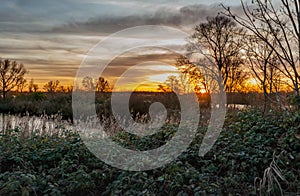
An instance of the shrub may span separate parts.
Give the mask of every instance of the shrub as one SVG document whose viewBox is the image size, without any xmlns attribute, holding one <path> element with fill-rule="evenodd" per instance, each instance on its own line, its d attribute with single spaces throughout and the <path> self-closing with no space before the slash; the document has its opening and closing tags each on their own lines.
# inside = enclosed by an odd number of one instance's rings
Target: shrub
<svg viewBox="0 0 300 196">
<path fill-rule="evenodd" d="M 188 149 L 175 160 L 164 167 L 149 171 L 137 172 L 122 171 L 111 167 L 102 162 L 89 152 L 77 134 L 65 131 L 59 135 L 53 134 L 34 134 L 24 138 L 18 129 L 12 130 L 0 136 L 0 194 L 22 195 L 101 195 L 139 195 L 143 194 L 148 195 L 190 195 L 194 194 L 203 195 L 220 194 L 227 195 L 254 195 L 264 190 L 255 190 L 254 180 L 259 178 L 263 179 L 265 170 L 274 165 L 274 160 L 287 182 L 278 179 L 284 194 L 289 192 L 296 194 L 300 186 L 300 156 L 299 152 L 300 146 L 300 141 L 297 137 L 299 130 L 300 113 L 271 113 L 264 115 L 254 110 L 249 110 L 228 114 L 224 128 L 212 150 L 203 157 L 198 157 L 198 151 L 206 129 L 205 127 L 200 127 L 194 140 Z M 171 139 L 176 130 L 176 125 L 165 125 L 160 132 L 149 137 L 141 138 L 125 133 L 120 133 L 114 136 L 114 141 L 121 144 L 125 147 L 133 149 L 146 150 L 163 145 L 165 140 Z M 280 195 L 280 190 L 275 187 L 270 187 L 273 189 L 265 190 L 267 194 Z M 275 150 L 275 160 L 273 155 Z"/>
</svg>

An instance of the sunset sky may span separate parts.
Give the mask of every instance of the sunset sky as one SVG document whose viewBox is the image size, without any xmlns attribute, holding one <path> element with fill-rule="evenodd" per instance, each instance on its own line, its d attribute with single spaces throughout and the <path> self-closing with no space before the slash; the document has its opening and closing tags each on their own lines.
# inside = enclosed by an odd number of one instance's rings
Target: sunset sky
<svg viewBox="0 0 300 196">
<path fill-rule="evenodd" d="M 72 84 L 78 68 L 81 62 L 89 50 L 96 44 L 107 36 L 123 29 L 140 25 L 164 25 L 178 28 L 190 34 L 195 25 L 205 20 L 207 16 L 214 16 L 221 7 L 217 6 L 221 3 L 228 5 L 234 6 L 234 9 L 239 9 L 240 0 L 177 0 L 173 1 L 169 0 L 160 1 L 156 0 L 149 0 L 145 1 L 135 0 L 121 0 L 119 1 L 109 0 L 9 0 L 2 0 L 0 6 L 0 58 L 4 59 L 8 58 L 24 63 L 29 72 L 26 76 L 27 80 L 34 79 L 42 89 L 42 84 L 50 80 L 60 80 L 62 84 L 67 85 Z M 123 72 L 130 67 L 136 64 L 142 64 L 141 69 L 137 69 L 137 75 L 128 77 L 127 84 L 144 82 L 146 87 L 148 83 L 163 82 L 167 76 L 177 73 L 175 68 L 162 63 L 162 64 L 147 63 L 147 61 L 161 61 L 170 65 L 176 56 L 165 51 L 153 50 L 145 52 L 140 52 L 137 50 L 122 55 L 112 61 L 104 75 L 108 80 L 116 81 Z"/>
</svg>

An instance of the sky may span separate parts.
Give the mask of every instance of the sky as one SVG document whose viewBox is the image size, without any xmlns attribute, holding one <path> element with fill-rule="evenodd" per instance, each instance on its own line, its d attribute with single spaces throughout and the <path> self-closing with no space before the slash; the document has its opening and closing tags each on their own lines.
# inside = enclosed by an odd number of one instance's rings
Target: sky
<svg viewBox="0 0 300 196">
<path fill-rule="evenodd" d="M 12 59 L 24 64 L 28 71 L 26 78 L 29 82 L 31 78 L 42 87 L 43 83 L 52 80 L 58 80 L 64 85 L 72 85 L 77 72 L 80 65 L 90 50 L 98 43 L 112 34 L 128 28 L 143 25 L 163 25 L 177 28 L 189 34 L 192 32 L 194 26 L 205 20 L 207 16 L 215 16 L 220 10 L 220 3 L 239 9 L 240 0 L 142 0 L 48 0 L 1 0 L 0 7 L 0 59 Z M 129 68 L 136 65 L 135 71 L 136 75 L 123 76 L 128 84 L 139 83 L 143 82 L 147 87 L 147 82 L 163 82 L 167 76 L 176 74 L 177 72 L 172 65 L 176 55 L 161 49 L 134 49 L 124 53 L 113 59 L 103 74 L 103 76 L 113 83 Z M 173 42 L 168 45 L 184 44 Z M 156 61 L 151 64 L 147 61 Z"/>
</svg>

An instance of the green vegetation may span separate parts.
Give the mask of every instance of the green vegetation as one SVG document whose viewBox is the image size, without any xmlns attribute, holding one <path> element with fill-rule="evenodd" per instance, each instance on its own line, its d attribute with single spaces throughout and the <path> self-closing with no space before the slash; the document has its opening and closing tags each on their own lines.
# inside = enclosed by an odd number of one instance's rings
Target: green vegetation
<svg viewBox="0 0 300 196">
<path fill-rule="evenodd" d="M 30 93 L 24 93 L 19 95 L 15 97 L 11 97 L 4 99 L 0 99 L 0 113 L 9 114 L 25 115 L 27 114 L 31 115 L 40 116 L 45 114 L 49 116 L 59 113 L 63 119 L 68 120 L 73 118 L 72 107 L 72 93 L 53 93 L 35 92 Z M 160 102 L 164 104 L 166 108 L 174 110 L 178 110 L 180 108 L 178 99 L 175 93 L 144 93 L 136 92 L 131 96 L 129 106 L 130 110 L 135 116 L 138 112 L 141 115 L 148 113 L 149 106 L 155 102 Z M 105 92 L 100 93 L 96 93 L 95 100 L 96 109 L 99 116 L 110 117 L 112 113 L 110 104 L 111 93 Z M 207 105 L 205 98 L 200 98 L 206 103 L 202 103 L 202 105 Z M 119 95 L 122 96 L 122 93 Z"/>
<path fill-rule="evenodd" d="M 292 113 L 273 112 L 263 115 L 254 109 L 245 111 L 233 112 L 227 115 L 225 127 L 221 135 L 211 151 L 203 157 L 198 157 L 198 150 L 206 128 L 200 127 L 196 138 L 188 150 L 170 164 L 158 169 L 142 172 L 129 172 L 110 167 L 99 160 L 90 153 L 76 133 L 65 131 L 52 135 L 48 134 L 42 135 L 32 133 L 28 138 L 19 129 L 11 130 L 1 136 L 0 141 L 0 195 L 100 195 L 118 194 L 123 195 L 173 195 L 177 194 L 182 195 L 196 194 L 200 195 L 211 194 L 258 194 L 260 190 L 262 194 L 279 195 L 281 188 L 284 194 L 290 193 L 295 195 L 300 189 L 300 156 L 299 152 L 300 146 L 299 132 L 300 126 L 300 112 Z M 162 145 L 176 130 L 176 126 L 170 125 L 165 125 L 162 131 L 153 136 L 139 139 L 123 132 L 114 136 L 114 140 L 129 148 L 144 150 Z M 273 157 L 275 162 L 271 163 Z"/>
<path fill-rule="evenodd" d="M 80 83 L 73 86 L 63 86 L 59 80 L 50 80 L 41 87 L 32 79 L 27 82 L 25 78 L 27 71 L 22 63 L 7 59 L 0 59 L 0 110 L 2 131 L 0 137 L 0 195 L 185 195 L 300 195 L 300 60 L 300 5 L 299 0 L 280 0 L 276 3 L 270 0 L 252 0 L 251 5 L 242 0 L 240 8 L 222 5 L 224 11 L 218 9 L 219 14 L 214 17 L 209 17 L 196 26 L 193 33 L 187 37 L 186 54 L 175 58 L 179 76 L 168 76 L 165 82 L 157 85 L 157 89 L 153 88 L 154 93 L 134 92 L 127 104 L 132 116 L 138 122 L 145 122 L 149 120 L 149 106 L 156 101 L 162 103 L 167 109 L 167 122 L 158 133 L 145 137 L 139 137 L 122 131 L 111 111 L 111 93 L 114 85 L 103 77 L 93 78 L 87 75 Z M 184 93 L 196 92 L 201 110 L 201 119 L 196 137 L 188 149 L 175 160 L 161 168 L 149 171 L 137 172 L 122 171 L 105 164 L 93 155 L 86 147 L 77 133 L 69 130 L 73 122 L 61 121 L 72 119 L 72 91 L 87 93 L 95 92 L 95 108 L 104 128 L 115 142 L 128 149 L 144 151 L 163 146 L 176 132 L 182 109 L 178 98 L 173 91 Z M 243 110 L 229 109 L 222 133 L 213 147 L 203 158 L 198 156 L 199 148 L 206 132 L 210 111 L 211 95 L 218 93 L 215 81 L 222 82 L 227 93 L 227 104 L 242 104 L 250 106 Z M 128 50 L 128 54 L 121 55 L 120 67 L 116 66 L 112 75 L 113 81 L 121 77 L 114 74 L 127 70 L 134 60 L 150 60 L 154 63 L 156 56 L 169 62 L 170 53 L 137 53 Z M 24 117 L 23 126 L 11 129 L 13 123 L 5 122 L 5 114 L 16 114 Z M 189 19 L 202 6 L 195 5 L 195 10 L 188 7 L 177 9 Z M 32 115 L 41 116 L 41 123 L 30 129 L 29 122 Z M 14 58 L 31 62 L 38 59 L 45 61 L 40 57 L 23 59 L 21 54 Z M 138 77 L 150 78 L 145 68 Z M 152 70 L 165 74 L 166 70 L 159 68 Z M 123 92 L 115 92 L 120 98 Z M 52 120 L 52 125 L 47 124 L 47 120 Z M 69 65 L 68 61 L 58 65 Z M 66 52 L 75 52 L 69 48 Z M 119 63 L 111 61 L 111 65 Z M 216 70 L 211 64 L 216 64 Z M 146 22 L 157 21 L 153 19 Z"/>
<path fill-rule="evenodd" d="M 24 115 L 28 114 L 33 115 L 40 116 L 45 114 L 50 115 L 60 113 L 64 119 L 72 119 L 72 109 L 71 104 L 72 98 L 71 94 L 63 93 L 56 93 L 56 94 L 37 92 L 20 94 L 19 96 L 6 98 L 0 100 L 0 113 L 11 114 L 18 114 Z"/>
</svg>

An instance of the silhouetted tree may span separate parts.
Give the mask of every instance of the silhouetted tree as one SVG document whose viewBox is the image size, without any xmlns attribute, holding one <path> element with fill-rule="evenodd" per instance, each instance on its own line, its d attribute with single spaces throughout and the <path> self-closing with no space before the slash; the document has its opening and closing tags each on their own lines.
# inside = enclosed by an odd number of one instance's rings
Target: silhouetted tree
<svg viewBox="0 0 300 196">
<path fill-rule="evenodd" d="M 17 92 L 18 92 L 22 93 L 24 89 L 27 85 L 26 81 L 27 82 L 24 78 L 17 86 Z"/>
<path fill-rule="evenodd" d="M 57 91 L 63 93 L 67 92 L 66 91 L 66 88 L 62 85 L 58 87 Z"/>
<path fill-rule="evenodd" d="M 176 92 L 178 92 L 180 88 L 179 87 L 179 81 L 177 77 L 175 76 L 168 76 L 167 80 L 165 82 L 168 87 L 172 90 Z"/>
<path fill-rule="evenodd" d="M 243 42 L 245 30 L 237 26 L 237 25 L 234 21 L 227 17 L 219 15 L 215 17 L 208 17 L 207 22 L 201 23 L 197 26 L 196 26 L 194 34 L 191 37 L 189 41 L 188 48 L 190 55 L 200 54 L 205 56 L 211 58 L 214 62 L 221 74 L 223 79 L 223 83 L 226 91 L 230 92 L 234 91 L 243 78 L 245 80 L 245 75 L 242 70 L 243 61 L 242 56 L 240 51 L 243 47 Z"/>
<path fill-rule="evenodd" d="M 205 73 L 201 73 L 200 69 L 194 64 L 187 59 L 188 58 L 184 56 L 180 56 L 176 61 L 176 66 L 177 66 L 179 70 L 186 79 L 188 79 L 188 83 L 185 88 L 189 91 L 188 88 L 189 88 L 193 87 L 193 90 L 197 92 L 198 91 L 201 89 L 203 89 L 207 92 L 209 92 L 208 82 L 208 78 L 205 78 Z"/>
<path fill-rule="evenodd" d="M 167 91 L 171 92 L 173 91 L 181 93 L 190 93 L 193 89 L 193 85 L 191 85 L 189 79 L 186 74 L 182 73 L 178 75 L 180 76 L 173 76 L 175 75 L 168 76 L 168 77 L 165 82 L 165 86 L 163 85 L 159 85 L 160 91 L 162 91 L 167 92 Z"/>
<path fill-rule="evenodd" d="M 107 80 L 106 81 L 103 77 L 99 77 L 96 83 L 96 92 L 106 92 L 110 91 L 110 86 Z"/>
<path fill-rule="evenodd" d="M 73 92 L 74 86 L 71 85 L 66 87 L 66 92 L 69 93 Z"/>
<path fill-rule="evenodd" d="M 6 98 L 7 93 L 19 85 L 24 82 L 24 76 L 26 73 L 27 72 L 23 64 L 18 63 L 15 61 L 11 61 L 7 59 L 5 60 L 0 60 L 0 86 L 2 93 L 3 98 Z"/>
<path fill-rule="evenodd" d="M 36 92 L 37 92 L 39 87 L 38 86 L 37 84 L 33 84 L 33 91 Z"/>
<path fill-rule="evenodd" d="M 170 89 L 171 88 L 165 85 L 159 84 L 157 90 L 161 92 L 172 92 L 172 90 Z"/>
<path fill-rule="evenodd" d="M 88 76 L 85 76 L 82 81 L 82 85 L 84 89 L 84 90 L 89 91 L 103 92 L 107 92 L 111 90 L 109 83 L 109 82 L 102 77 L 99 77 L 98 80 L 94 80 L 94 79 Z"/>
<path fill-rule="evenodd" d="M 271 48 L 277 56 L 281 66 L 274 66 L 291 81 L 295 93 L 299 98 L 300 94 L 299 90 L 300 74 L 300 61 L 299 63 L 300 51 L 300 4 L 299 0 L 281 0 L 277 1 L 267 0 L 253 0 L 252 5 L 248 5 L 245 1 L 241 0 L 243 10 L 244 14 L 243 15 L 235 13 L 228 7 L 223 6 L 227 12 L 225 14 L 247 29 L 258 38 Z M 270 35 L 273 39 L 269 39 Z"/>
<path fill-rule="evenodd" d="M 28 85 L 28 92 L 30 93 L 34 91 L 34 79 L 31 79 Z"/>
<path fill-rule="evenodd" d="M 45 91 L 48 92 L 52 93 L 56 91 L 58 87 L 60 82 L 58 80 L 54 81 L 50 80 L 52 81 L 47 82 L 44 86 Z"/>
<path fill-rule="evenodd" d="M 265 35 L 267 40 L 268 38 L 271 43 L 273 39 L 274 48 L 269 47 L 265 42 L 253 35 L 249 35 L 245 42 L 247 42 L 245 49 L 245 55 L 247 62 L 247 64 L 252 72 L 253 77 L 259 82 L 258 88 L 261 88 L 264 94 L 264 112 L 269 109 L 271 103 L 275 103 L 278 101 L 273 98 L 273 94 L 279 92 L 280 84 L 282 80 L 282 75 L 276 68 L 280 63 L 277 56 L 274 51 L 275 46 L 277 42 L 269 35 Z"/>
<path fill-rule="evenodd" d="M 87 76 L 85 77 L 84 77 L 82 81 L 82 85 L 84 89 L 84 90 L 89 91 L 93 91 L 95 89 L 95 85 L 93 80 L 94 79 L 88 76 Z"/>
</svg>

